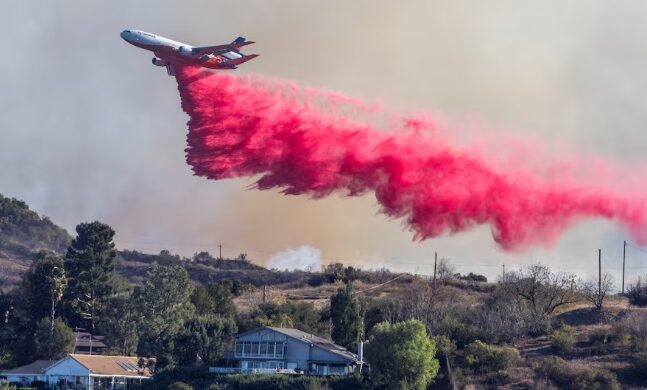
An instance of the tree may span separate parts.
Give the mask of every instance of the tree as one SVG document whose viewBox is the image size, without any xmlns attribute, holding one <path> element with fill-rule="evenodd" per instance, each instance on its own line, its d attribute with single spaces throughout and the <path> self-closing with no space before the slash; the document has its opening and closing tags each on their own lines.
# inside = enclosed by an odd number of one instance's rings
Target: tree
<svg viewBox="0 0 647 390">
<path fill-rule="evenodd" d="M 568 304 L 576 303 L 579 299 L 575 285 L 575 276 L 567 273 L 553 273 L 547 266 L 536 264 L 528 267 L 519 272 L 512 272 L 508 274 L 502 284 L 506 290 L 514 292 L 527 306 L 530 312 L 530 333 L 540 334 L 548 330 L 551 316 L 556 309 Z"/>
<path fill-rule="evenodd" d="M 169 266 L 154 264 L 148 271 L 144 287 L 138 300 L 140 313 L 143 318 L 138 349 L 139 355 L 154 355 L 158 358 L 157 367 L 171 366 L 176 363 L 173 354 L 173 345 L 174 339 L 184 325 L 184 319 L 190 317 L 195 310 L 190 301 L 190 297 L 192 289 L 187 271 L 182 267 L 177 265 Z"/>
<path fill-rule="evenodd" d="M 225 316 L 234 316 L 236 313 L 236 309 L 233 302 L 233 298 L 230 285 L 218 282 L 210 282 L 206 287 L 214 303 L 214 309 L 213 313 Z"/>
<path fill-rule="evenodd" d="M 483 304 L 475 310 L 474 317 L 474 324 L 482 333 L 482 338 L 486 341 L 492 343 L 511 343 L 517 339 L 527 334 L 529 330 L 532 316 L 528 307 L 525 302 L 518 297 L 515 292 L 507 289 L 505 285 L 497 285 L 494 291 L 485 298 Z"/>
<path fill-rule="evenodd" d="M 232 318 L 219 316 L 212 314 L 206 315 L 195 315 L 186 321 L 182 331 L 176 336 L 174 344 L 175 348 L 174 354 L 178 360 L 178 364 L 185 366 L 195 363 L 198 358 L 205 363 L 213 365 L 220 359 L 224 357 L 225 352 L 231 348 L 237 330 L 236 325 Z"/>
<path fill-rule="evenodd" d="M 423 323 L 416 320 L 411 320 L 392 324 L 386 322 L 380 323 L 374 327 L 365 348 L 366 357 L 371 366 L 371 375 L 376 382 L 390 389 L 426 389 L 436 376 L 439 368 L 439 361 L 435 358 L 436 352 L 436 344 L 428 336 Z"/>
<path fill-rule="evenodd" d="M 191 296 L 191 302 L 194 306 L 196 310 L 197 314 L 201 315 L 214 313 L 216 309 L 215 301 L 214 300 L 209 293 L 209 291 L 206 287 L 201 284 L 196 284 L 193 289 Z"/>
<path fill-rule="evenodd" d="M 194 286 L 191 296 L 191 302 L 195 307 L 198 314 L 218 314 L 224 316 L 234 316 L 236 311 L 230 286 L 219 282 L 210 282 L 206 287 L 200 284 Z"/>
<path fill-rule="evenodd" d="M 13 312 L 13 299 L 11 295 L 3 293 L 0 289 L 0 368 L 10 367 L 15 358 L 14 350 L 14 346 L 16 339 L 16 337 L 11 319 Z"/>
<path fill-rule="evenodd" d="M 103 315 L 97 325 L 99 332 L 105 336 L 105 340 L 110 349 L 110 351 L 120 355 L 133 355 L 136 351 L 139 339 L 138 329 L 143 320 L 136 306 L 136 298 L 129 292 L 121 292 L 123 293 L 113 295 L 107 299 Z"/>
<path fill-rule="evenodd" d="M 337 293 L 331 297 L 330 312 L 332 324 L 332 338 L 336 343 L 349 349 L 354 350 L 357 344 L 364 336 L 363 332 L 364 328 L 360 302 L 351 287 L 350 283 L 344 288 L 339 289 Z"/>
<path fill-rule="evenodd" d="M 456 269 L 451 263 L 448 259 L 441 258 L 438 263 L 437 268 L 437 274 L 438 278 L 443 282 L 445 282 L 453 278 L 456 272 Z"/>
<path fill-rule="evenodd" d="M 66 293 L 66 299 L 69 304 L 69 320 L 75 325 L 89 326 L 90 331 L 94 332 L 97 319 L 101 315 L 100 306 L 109 295 L 113 292 L 114 270 L 116 259 L 116 252 L 113 240 L 115 232 L 110 226 L 97 222 L 79 224 L 76 228 L 77 235 L 68 248 L 65 260 L 65 268 L 68 274 L 69 282 L 69 287 Z"/>
<path fill-rule="evenodd" d="M 27 310 L 26 316 L 34 323 L 41 318 L 48 316 L 50 320 L 50 338 L 54 338 L 54 322 L 57 307 L 63 296 L 67 283 L 64 267 L 64 261 L 60 256 L 44 251 L 40 251 L 35 256 L 33 263 L 25 277 L 22 286 L 22 292 L 24 295 L 26 306 L 22 308 Z"/>
<path fill-rule="evenodd" d="M 597 310 L 601 310 L 605 299 L 607 295 L 613 287 L 614 282 L 612 276 L 606 272 L 599 281 L 591 279 L 580 283 L 580 291 L 586 301 L 592 304 Z"/>
<path fill-rule="evenodd" d="M 37 323 L 36 330 L 34 337 L 35 341 L 35 354 L 37 358 L 53 360 L 58 359 L 69 353 L 74 351 L 75 337 L 73 332 L 60 318 L 56 318 L 54 322 L 54 328 L 53 337 L 50 337 L 50 323 L 49 318 L 45 317 Z"/>
<path fill-rule="evenodd" d="M 20 302 L 18 309 L 35 324 L 39 319 L 49 316 L 51 319 L 56 313 L 56 309 L 61 299 L 67 284 L 67 280 L 64 269 L 64 264 L 63 259 L 59 256 L 42 250 L 35 255 L 31 266 L 29 270 L 25 275 L 22 283 L 19 288 Z"/>
</svg>

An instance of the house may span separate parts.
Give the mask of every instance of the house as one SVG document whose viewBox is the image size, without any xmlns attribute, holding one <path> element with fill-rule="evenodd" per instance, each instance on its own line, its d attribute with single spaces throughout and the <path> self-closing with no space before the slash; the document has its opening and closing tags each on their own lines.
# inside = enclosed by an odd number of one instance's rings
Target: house
<svg viewBox="0 0 647 390">
<path fill-rule="evenodd" d="M 8 382 L 19 383 L 24 385 L 28 385 L 35 381 L 41 381 L 45 382 L 46 380 L 45 370 L 57 361 L 53 360 L 38 360 L 34 362 L 24 366 L 14 368 L 0 373 L 0 377 Z"/>
<path fill-rule="evenodd" d="M 363 363 L 361 357 L 326 339 L 292 328 L 261 327 L 236 336 L 235 349 L 226 355 L 229 367 L 213 367 L 209 369 L 213 372 L 255 372 L 259 373 L 282 372 L 302 372 L 312 375 L 347 375 L 360 370 Z"/>
<path fill-rule="evenodd" d="M 96 336 L 84 331 L 80 329 L 74 332 L 75 340 L 74 353 L 79 354 L 100 355 L 104 353 L 108 346 L 104 342 L 104 336 Z"/>
<path fill-rule="evenodd" d="M 132 386 L 152 377 L 154 360 L 135 357 L 74 354 L 69 354 L 58 361 L 38 361 L 26 366 L 17 368 L 0 373 L 0 375 L 5 376 L 9 382 L 30 383 L 35 380 L 46 382 L 50 388 L 91 390 L 116 389 L 128 389 Z"/>
</svg>

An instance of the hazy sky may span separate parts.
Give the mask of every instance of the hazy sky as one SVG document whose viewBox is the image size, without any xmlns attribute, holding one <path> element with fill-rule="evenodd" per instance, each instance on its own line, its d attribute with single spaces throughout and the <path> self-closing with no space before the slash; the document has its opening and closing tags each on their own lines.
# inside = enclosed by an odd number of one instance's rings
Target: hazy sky
<svg viewBox="0 0 647 390">
<path fill-rule="evenodd" d="M 0 193 L 26 200 L 32 207 L 72 231 L 76 223 L 98 219 L 116 228 L 118 246 L 156 252 L 165 248 L 188 256 L 199 249 L 214 252 L 221 241 L 226 257 L 245 252 L 254 260 L 262 263 L 276 253 L 305 245 L 320 249 L 324 260 L 429 273 L 434 251 L 453 260 L 460 271 L 479 271 L 494 276 L 504 262 L 510 265 L 539 261 L 586 276 L 594 273 L 597 248 L 603 247 L 605 266 L 617 268 L 624 233 L 607 221 L 586 221 L 569 231 L 552 249 L 539 248 L 519 254 L 503 254 L 494 245 L 487 225 L 469 232 L 418 243 L 396 222 L 378 214 L 375 198 L 311 200 L 246 189 L 254 180 L 211 181 L 193 176 L 184 159 L 187 116 L 181 111 L 175 80 L 149 62 L 153 55 L 122 42 L 118 34 L 125 28 L 141 29 L 196 45 L 221 44 L 241 35 L 258 42 L 246 51 L 262 55 L 235 72 L 271 75 L 404 108 L 479 118 L 483 122 L 513 130 L 515 135 L 543 139 L 547 144 L 566 143 L 574 149 L 626 163 L 646 161 L 647 71 L 647 3 L 640 1 L 547 1 L 530 3 L 514 1 L 238 1 L 61 1 L 39 2 L 12 0 L 3 3 L 0 68 Z M 630 249 L 630 267 L 647 267 L 647 253 Z"/>
</svg>

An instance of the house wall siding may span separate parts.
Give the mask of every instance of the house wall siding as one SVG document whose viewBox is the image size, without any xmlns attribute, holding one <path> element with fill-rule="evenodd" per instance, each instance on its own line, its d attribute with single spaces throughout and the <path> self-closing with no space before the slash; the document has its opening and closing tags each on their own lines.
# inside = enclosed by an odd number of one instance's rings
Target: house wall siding
<svg viewBox="0 0 647 390">
<path fill-rule="evenodd" d="M 58 363 L 46 370 L 46 374 L 51 376 L 52 375 L 69 376 L 73 375 L 76 376 L 89 375 L 90 373 L 88 369 L 72 358 L 68 356 Z"/>
<path fill-rule="evenodd" d="M 310 360 L 321 361 L 344 362 L 348 361 L 342 357 L 338 355 L 325 350 L 315 345 L 312 349 L 310 356 Z"/>
<path fill-rule="evenodd" d="M 293 339 L 289 339 L 287 346 L 287 359 L 288 367 L 293 368 L 300 368 L 306 370 L 308 366 L 307 363 L 309 359 L 310 353 L 310 345 L 302 342 L 297 341 Z M 294 364 L 294 367 L 291 365 Z"/>
<path fill-rule="evenodd" d="M 70 383 L 74 384 L 78 383 L 86 386 L 89 385 L 89 378 L 90 370 L 85 367 L 68 355 L 59 362 L 46 370 L 47 380 L 48 384 L 52 389 L 62 379 Z"/>
</svg>

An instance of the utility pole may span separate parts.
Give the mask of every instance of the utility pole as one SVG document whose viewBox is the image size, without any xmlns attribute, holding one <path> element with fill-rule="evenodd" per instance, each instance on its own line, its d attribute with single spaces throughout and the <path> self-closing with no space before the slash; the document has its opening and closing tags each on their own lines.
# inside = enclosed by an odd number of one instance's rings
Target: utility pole
<svg viewBox="0 0 647 390">
<path fill-rule="evenodd" d="M 219 260 L 222 260 L 222 245 L 220 242 L 218 246 L 219 248 Z"/>
<path fill-rule="evenodd" d="M 601 275 L 601 249 L 599 249 L 598 254 L 599 254 L 598 259 L 599 267 L 599 275 L 598 286 L 599 284 L 598 293 L 598 297 L 600 297 L 602 296 L 601 281 L 602 280 Z"/>
<path fill-rule="evenodd" d="M 437 252 L 435 252 L 434 263 L 433 283 L 434 289 L 436 285 L 436 280 L 437 262 Z"/>
<path fill-rule="evenodd" d="M 502 264 L 502 283 L 505 282 L 505 264 Z"/>
<path fill-rule="evenodd" d="M 623 242 L 623 255 L 622 274 L 622 293 L 624 296 L 625 288 L 625 267 L 626 255 L 626 251 L 627 243 L 625 239 Z"/>
<path fill-rule="evenodd" d="M 267 293 L 267 286 L 265 283 L 263 286 L 263 296 L 262 301 L 264 305 L 266 303 Z"/>
</svg>

